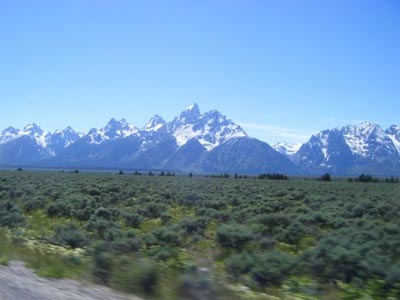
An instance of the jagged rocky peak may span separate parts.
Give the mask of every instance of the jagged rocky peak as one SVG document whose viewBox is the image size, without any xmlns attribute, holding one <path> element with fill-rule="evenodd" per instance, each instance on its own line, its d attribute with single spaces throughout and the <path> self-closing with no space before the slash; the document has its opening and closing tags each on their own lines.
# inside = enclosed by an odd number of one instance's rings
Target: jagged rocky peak
<svg viewBox="0 0 400 300">
<path fill-rule="evenodd" d="M 91 135 L 97 133 L 98 129 L 94 128 L 92 128 L 88 131 L 87 135 Z"/>
<path fill-rule="evenodd" d="M 224 142 L 232 138 L 239 137 L 246 137 L 247 135 L 240 125 L 237 124 L 215 109 L 204 114 L 202 119 L 205 125 L 206 130 L 210 136 L 215 136 L 220 143 Z"/>
<path fill-rule="evenodd" d="M 359 137 L 367 138 L 372 134 L 379 134 L 383 133 L 383 131 L 381 127 L 377 124 L 372 122 L 360 122 L 362 123 L 352 125 L 348 125 L 342 128 L 342 133 L 346 136 L 347 134 L 347 136 L 351 135 Z"/>
<path fill-rule="evenodd" d="M 350 125 L 343 127 L 341 131 L 343 134 L 345 139 L 351 150 L 354 154 L 363 156 L 364 157 L 368 156 L 370 152 L 374 150 L 376 142 L 381 144 L 390 143 L 389 138 L 382 128 L 377 124 L 370 122 L 364 122 L 354 125 Z"/>
<path fill-rule="evenodd" d="M 29 123 L 31 124 L 26 125 L 23 130 L 19 132 L 18 136 L 28 136 L 34 139 L 41 147 L 46 148 L 47 146 L 47 141 L 49 137 L 51 134 L 41 129 L 41 127 L 34 123 Z"/>
<path fill-rule="evenodd" d="M 2 134 L 17 134 L 19 131 L 20 130 L 13 127 L 9 126 L 11 127 L 7 127 L 6 129 L 2 130 Z"/>
<path fill-rule="evenodd" d="M 203 116 L 206 121 L 210 124 L 216 123 L 223 124 L 229 123 L 230 120 L 225 116 L 220 113 L 220 112 L 216 110 L 212 110 L 210 111 L 205 113 L 204 116 Z"/>
<path fill-rule="evenodd" d="M 44 132 L 37 124 L 33 123 L 29 123 L 24 127 L 23 132 L 30 134 L 38 134 L 40 135 L 44 133 Z"/>
<path fill-rule="evenodd" d="M 129 126 L 129 125 L 125 119 L 123 118 L 119 120 L 117 120 L 114 118 L 112 118 L 107 124 L 105 127 L 105 128 L 110 130 L 115 129 L 120 129 Z"/>
<path fill-rule="evenodd" d="M 193 104 L 187 108 L 176 118 L 168 124 L 169 130 L 175 138 L 179 146 L 185 145 L 190 139 L 197 139 L 207 150 L 211 150 L 221 144 L 233 138 L 248 136 L 247 135 L 240 126 L 236 124 L 218 111 L 214 110 L 201 114 L 197 104 Z"/>
<path fill-rule="evenodd" d="M 52 155 L 55 155 L 60 151 L 64 149 L 70 145 L 75 142 L 83 136 L 83 134 L 78 133 L 73 129 L 69 126 L 62 130 L 56 130 L 53 134 L 49 134 L 46 138 L 46 142 Z"/>
<path fill-rule="evenodd" d="M 166 122 L 160 115 L 156 114 L 150 119 L 144 127 L 143 130 L 148 131 L 157 131 L 161 129 L 162 127 L 166 126 Z"/>
<path fill-rule="evenodd" d="M 131 125 L 123 118 L 119 120 L 112 118 L 106 125 L 104 128 L 100 129 L 97 133 L 101 135 L 103 137 L 102 140 L 108 139 L 121 138 L 128 136 L 137 132 L 139 132 L 137 128 Z"/>
<path fill-rule="evenodd" d="M 84 134 L 76 132 L 72 127 L 69 126 L 62 130 L 57 130 L 50 136 L 53 138 L 59 138 L 67 140 L 73 142 L 80 138 Z"/>
<path fill-rule="evenodd" d="M 61 129 L 55 130 L 53 134 L 62 135 L 62 136 L 78 134 L 72 127 L 68 126 L 64 129 L 60 130 Z"/>
<path fill-rule="evenodd" d="M 340 130 L 336 128 L 332 129 L 324 130 L 320 132 L 316 135 L 316 136 L 321 144 L 325 146 L 327 146 L 329 142 L 329 140 L 333 137 L 342 136 L 342 134 Z"/>
<path fill-rule="evenodd" d="M 9 142 L 10 141 L 18 137 L 19 135 L 20 130 L 13 127 L 9 127 L 1 131 L 0 138 L 0 144 Z"/>
<path fill-rule="evenodd" d="M 194 103 L 188 107 L 180 114 L 180 118 L 182 121 L 191 122 L 199 118 L 201 114 L 200 111 L 199 106 L 195 103 Z"/>
</svg>

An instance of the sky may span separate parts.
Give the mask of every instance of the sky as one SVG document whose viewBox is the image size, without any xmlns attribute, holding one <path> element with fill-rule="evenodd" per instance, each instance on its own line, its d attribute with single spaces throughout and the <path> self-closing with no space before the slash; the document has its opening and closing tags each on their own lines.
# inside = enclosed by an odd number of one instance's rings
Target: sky
<svg viewBox="0 0 400 300">
<path fill-rule="evenodd" d="M 70 126 L 81 132 L 102 127 L 112 118 L 124 118 L 133 125 L 141 127 L 155 114 L 159 114 L 169 121 L 194 102 L 198 104 L 202 112 L 216 109 L 243 127 L 249 135 L 273 144 L 279 141 L 304 142 L 312 135 L 321 130 L 366 121 L 376 122 L 384 128 L 400 122 L 400 0 L 337 0 L 333 1 L 237 0 L 166 1 L 132 0 L 0 0 L 0 130 L 10 126 L 21 128 L 34 121 L 45 130 L 52 131 Z"/>
</svg>

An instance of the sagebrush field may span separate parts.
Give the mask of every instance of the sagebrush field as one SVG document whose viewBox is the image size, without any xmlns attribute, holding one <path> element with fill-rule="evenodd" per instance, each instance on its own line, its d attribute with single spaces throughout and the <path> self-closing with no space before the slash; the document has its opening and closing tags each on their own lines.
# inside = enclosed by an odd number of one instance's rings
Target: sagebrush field
<svg viewBox="0 0 400 300">
<path fill-rule="evenodd" d="M 93 280 L 117 289 L 155 299 L 400 299 L 400 183 L 377 183 L 349 182 L 345 179 L 335 179 L 330 182 L 301 178 L 285 180 L 273 180 L 254 178 L 210 178 L 203 176 L 158 176 L 124 174 L 10 171 L 0 171 L 0 262 L 6 264 L 9 259 L 23 259 L 41 275 L 53 277 L 69 277 Z"/>
</svg>

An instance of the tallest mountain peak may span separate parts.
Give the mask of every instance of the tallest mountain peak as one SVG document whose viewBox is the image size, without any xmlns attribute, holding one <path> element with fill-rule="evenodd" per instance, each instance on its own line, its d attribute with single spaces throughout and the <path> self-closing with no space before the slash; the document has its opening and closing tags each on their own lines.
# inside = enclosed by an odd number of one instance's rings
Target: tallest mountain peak
<svg viewBox="0 0 400 300">
<path fill-rule="evenodd" d="M 193 103 L 193 104 L 189 106 L 184 110 L 189 111 L 199 111 L 199 107 L 197 103 Z"/>
<path fill-rule="evenodd" d="M 187 117 L 189 116 L 193 118 L 196 118 L 200 116 L 200 111 L 199 106 L 195 103 L 194 103 L 188 107 L 181 113 L 181 117 Z"/>
</svg>

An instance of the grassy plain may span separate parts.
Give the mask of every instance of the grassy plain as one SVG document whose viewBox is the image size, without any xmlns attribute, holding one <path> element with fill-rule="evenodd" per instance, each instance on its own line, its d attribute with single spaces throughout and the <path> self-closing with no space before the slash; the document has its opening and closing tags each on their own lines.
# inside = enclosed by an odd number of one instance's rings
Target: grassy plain
<svg viewBox="0 0 400 300">
<path fill-rule="evenodd" d="M 272 180 L 252 178 L 207 178 L 203 176 L 155 176 L 123 174 L 9 171 L 0 171 L 0 264 L 7 264 L 8 259 L 23 259 L 42 276 L 61 278 L 68 277 L 93 280 L 121 290 L 155 299 L 400 299 L 400 184 L 349 182 L 345 179 L 326 182 L 301 178 L 285 180 Z"/>
</svg>

